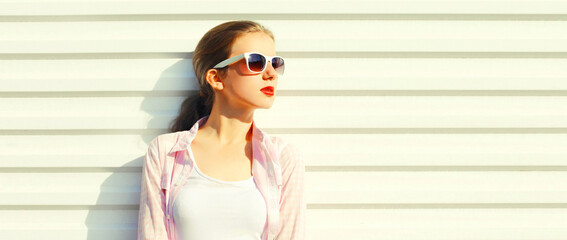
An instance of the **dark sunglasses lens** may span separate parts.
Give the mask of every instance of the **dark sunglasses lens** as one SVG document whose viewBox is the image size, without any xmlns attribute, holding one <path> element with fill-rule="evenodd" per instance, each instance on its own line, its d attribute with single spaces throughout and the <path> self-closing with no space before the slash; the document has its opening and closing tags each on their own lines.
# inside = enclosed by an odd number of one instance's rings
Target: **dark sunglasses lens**
<svg viewBox="0 0 567 240">
<path fill-rule="evenodd" d="M 251 71 L 257 72 L 261 72 L 263 69 L 266 63 L 266 61 L 265 57 L 259 54 L 250 54 L 248 61 L 248 66 Z"/>
<path fill-rule="evenodd" d="M 279 57 L 274 57 L 271 62 L 273 67 L 280 75 L 283 74 L 285 67 L 283 58 Z"/>
</svg>

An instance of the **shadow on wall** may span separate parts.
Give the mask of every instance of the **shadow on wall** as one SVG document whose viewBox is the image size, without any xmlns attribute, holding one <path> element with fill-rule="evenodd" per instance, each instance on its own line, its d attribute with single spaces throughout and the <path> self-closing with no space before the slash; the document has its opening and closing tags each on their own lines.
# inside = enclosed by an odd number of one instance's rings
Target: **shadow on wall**
<svg viewBox="0 0 567 240">
<path fill-rule="evenodd" d="M 132 135 L 132 140 L 137 142 L 132 144 L 139 147 L 139 156 L 119 167 L 105 169 L 99 174 L 111 174 L 100 184 L 100 191 L 95 206 L 89 206 L 85 224 L 88 230 L 88 240 L 115 240 L 136 239 L 138 219 L 141 183 L 142 169 L 147 146 L 159 134 L 167 133 L 169 125 L 172 119 L 177 116 L 182 101 L 190 94 L 197 94 L 199 84 L 195 78 L 191 60 L 192 52 L 186 57 L 177 61 L 173 60 L 171 65 L 162 71 L 151 92 L 144 93 L 140 107 L 141 113 L 146 114 L 148 119 L 146 129 L 141 129 L 132 133 L 124 133 Z M 154 61 L 167 61 L 170 59 L 154 59 Z"/>
</svg>

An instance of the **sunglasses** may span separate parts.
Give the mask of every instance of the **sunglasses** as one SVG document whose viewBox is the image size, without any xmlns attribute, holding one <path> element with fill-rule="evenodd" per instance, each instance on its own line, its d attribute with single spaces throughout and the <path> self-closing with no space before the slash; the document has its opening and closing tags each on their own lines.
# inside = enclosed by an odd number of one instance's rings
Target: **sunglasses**
<svg viewBox="0 0 567 240">
<path fill-rule="evenodd" d="M 267 65 L 268 61 L 271 62 L 272 67 L 274 68 L 279 75 L 283 75 L 285 67 L 284 60 L 281 56 L 264 56 L 263 54 L 254 52 L 247 52 L 227 59 L 217 64 L 212 68 L 223 68 L 233 63 L 238 61 L 243 58 L 246 60 L 246 64 L 249 71 L 253 73 L 260 73 L 264 71 Z"/>
</svg>

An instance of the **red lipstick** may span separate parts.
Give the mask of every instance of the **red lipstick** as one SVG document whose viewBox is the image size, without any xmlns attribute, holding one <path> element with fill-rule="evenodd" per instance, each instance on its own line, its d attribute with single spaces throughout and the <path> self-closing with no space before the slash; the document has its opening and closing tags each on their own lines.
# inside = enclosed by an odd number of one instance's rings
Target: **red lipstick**
<svg viewBox="0 0 567 240">
<path fill-rule="evenodd" d="M 274 95 L 274 87 L 270 86 L 269 86 L 262 88 L 260 91 L 267 95 L 272 96 Z"/>
</svg>

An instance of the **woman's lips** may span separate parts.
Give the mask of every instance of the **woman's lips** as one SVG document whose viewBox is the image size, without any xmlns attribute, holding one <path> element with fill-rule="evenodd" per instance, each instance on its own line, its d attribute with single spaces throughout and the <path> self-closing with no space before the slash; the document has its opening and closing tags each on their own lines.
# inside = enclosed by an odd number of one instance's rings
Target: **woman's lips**
<svg viewBox="0 0 567 240">
<path fill-rule="evenodd" d="M 273 96 L 274 94 L 274 88 L 271 86 L 267 86 L 269 87 L 265 87 L 260 90 L 262 92 L 267 95 Z"/>
</svg>

